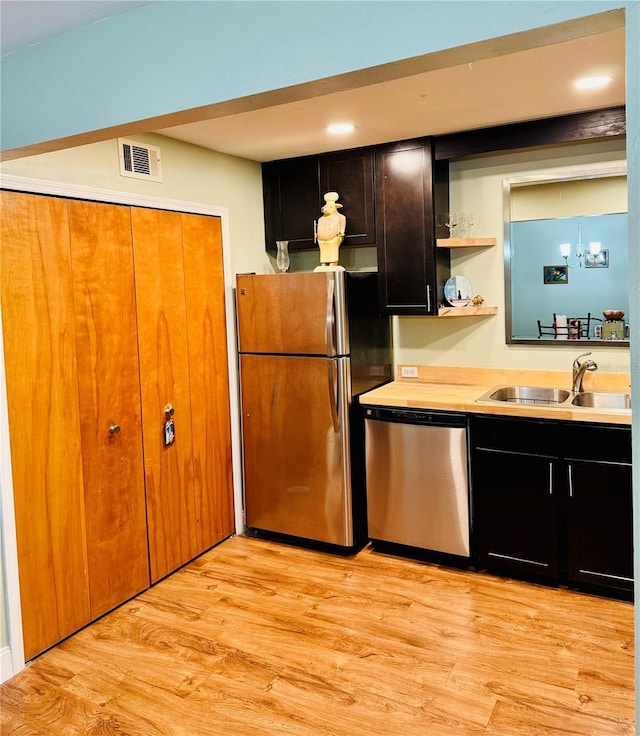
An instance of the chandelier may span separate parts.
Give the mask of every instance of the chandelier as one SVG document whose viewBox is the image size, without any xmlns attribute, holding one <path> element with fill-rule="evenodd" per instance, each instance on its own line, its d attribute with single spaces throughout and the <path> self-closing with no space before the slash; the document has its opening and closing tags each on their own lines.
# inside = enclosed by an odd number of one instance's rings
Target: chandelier
<svg viewBox="0 0 640 736">
<path fill-rule="evenodd" d="M 575 255 L 576 261 L 573 265 L 569 263 L 569 259 L 571 256 L 571 243 L 561 243 L 560 248 L 561 254 L 564 259 L 566 264 L 569 268 L 582 267 L 585 252 L 583 246 L 581 235 L 581 225 L 578 223 L 578 238 Z M 601 250 L 601 243 L 596 241 L 589 242 L 589 253 L 594 256 L 597 256 Z"/>
</svg>

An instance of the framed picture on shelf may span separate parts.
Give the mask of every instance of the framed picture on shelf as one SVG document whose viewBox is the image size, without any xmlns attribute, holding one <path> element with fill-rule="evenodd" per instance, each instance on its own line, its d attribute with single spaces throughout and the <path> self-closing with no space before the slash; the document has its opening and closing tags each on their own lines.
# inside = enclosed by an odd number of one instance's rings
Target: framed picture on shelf
<svg viewBox="0 0 640 736">
<path fill-rule="evenodd" d="M 568 265 L 545 265 L 543 268 L 543 284 L 568 284 Z"/>
<path fill-rule="evenodd" d="M 602 249 L 599 253 L 594 255 L 589 252 L 585 252 L 585 268 L 609 268 L 609 249 Z"/>
</svg>

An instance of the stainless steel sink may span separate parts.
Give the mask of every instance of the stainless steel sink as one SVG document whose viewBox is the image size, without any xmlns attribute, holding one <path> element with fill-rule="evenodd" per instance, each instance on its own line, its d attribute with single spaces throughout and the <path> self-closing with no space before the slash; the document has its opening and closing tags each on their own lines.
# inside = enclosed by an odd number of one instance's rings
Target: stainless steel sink
<svg viewBox="0 0 640 736">
<path fill-rule="evenodd" d="M 571 402 L 573 406 L 580 407 L 591 408 L 608 410 L 631 409 L 631 399 L 630 394 L 623 393 L 603 392 L 583 392 L 576 395 Z"/>
<path fill-rule="evenodd" d="M 507 403 L 523 405 L 553 406 L 571 408 L 585 408 L 606 411 L 631 410 L 631 398 L 629 393 L 603 392 L 585 392 L 575 393 L 566 389 L 554 388 L 508 385 L 494 387 L 478 398 L 476 403 Z"/>
<path fill-rule="evenodd" d="M 493 388 L 478 399 L 478 402 L 486 401 L 533 405 L 556 405 L 561 404 L 567 400 L 570 395 L 570 391 L 556 388 L 517 386 L 504 386 L 497 388 Z"/>
</svg>

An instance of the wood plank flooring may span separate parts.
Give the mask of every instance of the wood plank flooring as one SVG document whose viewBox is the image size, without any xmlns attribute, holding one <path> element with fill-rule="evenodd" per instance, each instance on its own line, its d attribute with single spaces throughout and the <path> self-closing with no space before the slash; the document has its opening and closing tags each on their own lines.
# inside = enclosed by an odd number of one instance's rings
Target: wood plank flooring
<svg viewBox="0 0 640 736">
<path fill-rule="evenodd" d="M 0 731 L 5 736 L 65 735 L 120 736 L 396 736 L 618 736 L 634 734 L 633 604 L 403 560 L 367 550 L 348 558 L 235 536 L 35 660 L 1 689 Z"/>
</svg>

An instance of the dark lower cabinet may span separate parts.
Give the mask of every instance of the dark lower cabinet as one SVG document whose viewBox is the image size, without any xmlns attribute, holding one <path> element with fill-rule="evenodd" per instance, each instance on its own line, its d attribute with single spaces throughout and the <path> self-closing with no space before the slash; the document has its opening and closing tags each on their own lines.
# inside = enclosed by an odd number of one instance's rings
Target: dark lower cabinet
<svg viewBox="0 0 640 736">
<path fill-rule="evenodd" d="M 567 427 L 565 468 L 567 488 L 568 554 L 568 583 L 573 586 L 594 586 L 625 592 L 633 592 L 633 538 L 631 428 L 580 425 Z"/>
<path fill-rule="evenodd" d="M 560 570 L 559 491 L 556 480 L 558 464 L 556 445 L 557 425 L 548 425 L 537 421 L 476 417 L 472 425 L 472 487 L 475 500 L 479 566 L 493 570 L 538 577 L 557 578 Z"/>
<path fill-rule="evenodd" d="M 633 551 L 631 429 L 625 426 L 502 417 L 473 416 L 471 422 L 471 473 L 474 504 L 477 567 L 500 573 L 629 598 L 633 593 Z"/>
<path fill-rule="evenodd" d="M 479 543 L 478 556 L 482 565 L 490 568 L 521 572 L 536 576 L 555 577 L 559 574 L 559 545 L 557 495 L 553 491 L 552 482 L 556 461 L 548 458 L 478 449 L 474 456 L 475 493 L 482 499 L 478 515 Z"/>
</svg>

